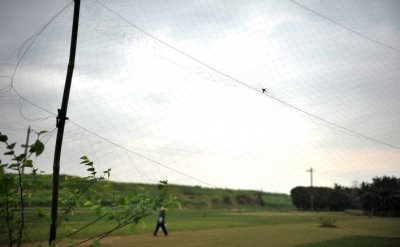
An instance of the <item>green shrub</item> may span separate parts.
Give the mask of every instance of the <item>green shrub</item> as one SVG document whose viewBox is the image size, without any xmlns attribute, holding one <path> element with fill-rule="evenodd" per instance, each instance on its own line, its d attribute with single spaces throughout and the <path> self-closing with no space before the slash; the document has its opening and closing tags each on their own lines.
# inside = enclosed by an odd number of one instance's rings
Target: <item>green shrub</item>
<svg viewBox="0 0 400 247">
<path fill-rule="evenodd" d="M 330 227 L 332 228 L 337 227 L 335 224 L 337 220 L 337 219 L 331 216 L 326 216 L 322 217 L 319 217 L 319 220 L 318 220 L 321 225 L 319 226 L 322 227 Z"/>
</svg>

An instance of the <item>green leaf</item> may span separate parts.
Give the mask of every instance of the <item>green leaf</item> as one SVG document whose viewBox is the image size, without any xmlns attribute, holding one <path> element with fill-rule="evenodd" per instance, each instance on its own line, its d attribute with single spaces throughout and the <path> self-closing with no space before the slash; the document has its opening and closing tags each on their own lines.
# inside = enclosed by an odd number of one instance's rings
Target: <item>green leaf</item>
<svg viewBox="0 0 400 247">
<path fill-rule="evenodd" d="M 32 168 L 34 166 L 31 164 L 27 164 L 25 165 L 21 166 L 23 167 Z"/>
<path fill-rule="evenodd" d="M 14 149 L 14 148 L 16 144 L 17 143 L 13 143 L 9 145 L 8 144 L 7 149 L 11 149 L 9 150 L 13 149 Z"/>
<path fill-rule="evenodd" d="M 43 208 L 37 208 L 38 216 L 40 217 L 45 214 L 45 212 Z"/>
<path fill-rule="evenodd" d="M 24 160 L 25 156 L 25 154 L 22 154 L 20 155 L 13 160 L 21 161 Z"/>
<path fill-rule="evenodd" d="M 10 169 L 16 167 L 20 166 L 18 165 L 20 164 L 14 164 L 16 163 L 9 165 L 8 168 Z"/>
<path fill-rule="evenodd" d="M 114 214 L 110 214 L 107 220 L 108 221 L 110 221 L 116 218 Z"/>
<path fill-rule="evenodd" d="M 49 247 L 56 247 L 56 243 L 55 240 L 53 240 L 50 245 Z"/>
<path fill-rule="evenodd" d="M 94 247 L 101 247 L 101 242 L 95 242 L 99 240 L 98 239 L 94 239 L 92 245 Z"/>
<path fill-rule="evenodd" d="M 91 207 L 89 211 L 94 211 L 100 208 L 100 205 L 95 205 Z"/>
<path fill-rule="evenodd" d="M 124 197 L 122 197 L 118 200 L 118 204 L 120 205 L 124 205 L 126 201 Z"/>
<path fill-rule="evenodd" d="M 87 171 L 91 171 L 91 172 L 95 171 L 95 168 L 88 168 Z"/>
<path fill-rule="evenodd" d="M 70 225 L 66 225 L 65 228 L 65 230 L 69 233 L 70 233 L 72 229 Z"/>
<path fill-rule="evenodd" d="M 102 207 L 101 210 L 101 214 L 104 215 L 105 215 L 111 212 L 112 211 L 110 207 Z"/>
<path fill-rule="evenodd" d="M 43 152 L 45 148 L 44 144 L 39 140 L 36 140 L 35 145 L 35 150 L 36 156 L 38 156 L 43 153 Z"/>
<path fill-rule="evenodd" d="M 31 160 L 27 160 L 23 163 L 25 164 L 21 167 L 31 167 L 29 168 L 33 167 L 33 161 Z"/>
<path fill-rule="evenodd" d="M 138 225 L 139 225 L 141 229 L 145 229 L 146 227 L 146 222 L 144 220 L 140 220 L 138 223 Z"/>
<path fill-rule="evenodd" d="M 51 218 L 49 213 L 45 212 L 42 208 L 37 208 L 38 213 L 38 217 L 43 219 L 48 223 L 52 222 L 51 221 Z"/>
<path fill-rule="evenodd" d="M 36 133 L 39 137 L 40 135 L 48 132 L 49 131 L 43 131 L 45 130 L 41 131 L 38 133 Z"/>
<path fill-rule="evenodd" d="M 13 155 L 14 153 L 14 151 L 12 151 L 4 153 L 4 155 Z"/>
<path fill-rule="evenodd" d="M 87 160 L 88 159 L 87 156 L 83 156 L 79 159 Z"/>
<path fill-rule="evenodd" d="M 8 139 L 9 138 L 5 135 L 0 135 L 0 142 L 6 142 Z"/>
<path fill-rule="evenodd" d="M 129 234 L 133 234 L 135 230 L 136 226 L 137 225 L 131 224 L 129 228 Z"/>
<path fill-rule="evenodd" d="M 83 206 L 90 206 L 94 205 L 93 202 L 89 201 L 86 201 Z"/>
<path fill-rule="evenodd" d="M 109 183 L 108 183 L 104 185 L 103 184 L 102 189 L 111 189 L 112 187 L 113 186 Z"/>
</svg>

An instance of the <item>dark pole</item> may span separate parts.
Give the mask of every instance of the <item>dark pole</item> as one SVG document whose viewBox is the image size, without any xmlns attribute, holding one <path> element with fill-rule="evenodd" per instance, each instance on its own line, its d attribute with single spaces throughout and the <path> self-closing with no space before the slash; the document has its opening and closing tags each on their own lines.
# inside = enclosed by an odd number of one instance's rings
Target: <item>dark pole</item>
<svg viewBox="0 0 400 247">
<path fill-rule="evenodd" d="M 49 243 L 50 244 L 56 239 L 57 217 L 58 203 L 59 181 L 60 163 L 62 143 L 66 117 L 71 84 L 74 67 L 77 41 L 78 31 L 80 0 L 73 0 L 75 1 L 72 31 L 69 61 L 62 103 L 61 109 L 58 110 L 57 123 L 57 129 L 58 127 L 57 135 L 54 158 L 53 169 L 53 187 L 52 194 L 51 217 L 51 221 Z"/>
<path fill-rule="evenodd" d="M 29 144 L 29 140 L 30 132 L 31 131 L 30 126 L 28 128 L 26 142 L 24 154 L 25 154 L 25 158 L 23 159 L 26 159 L 27 152 L 27 148 Z M 22 177 L 24 174 L 24 165 L 22 168 Z"/>
</svg>

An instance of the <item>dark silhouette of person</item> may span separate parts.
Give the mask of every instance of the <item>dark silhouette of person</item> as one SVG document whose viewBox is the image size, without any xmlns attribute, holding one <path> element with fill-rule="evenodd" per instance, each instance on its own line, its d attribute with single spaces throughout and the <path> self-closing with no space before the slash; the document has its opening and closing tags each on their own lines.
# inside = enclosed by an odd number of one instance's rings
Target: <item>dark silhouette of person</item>
<svg viewBox="0 0 400 247">
<path fill-rule="evenodd" d="M 157 225 L 156 228 L 154 232 L 154 236 L 157 236 L 157 233 L 160 227 L 163 231 L 166 237 L 167 235 L 168 237 L 168 232 L 167 232 L 165 223 L 166 223 L 165 219 L 166 215 L 166 211 L 165 208 L 162 207 L 157 221 Z"/>
</svg>

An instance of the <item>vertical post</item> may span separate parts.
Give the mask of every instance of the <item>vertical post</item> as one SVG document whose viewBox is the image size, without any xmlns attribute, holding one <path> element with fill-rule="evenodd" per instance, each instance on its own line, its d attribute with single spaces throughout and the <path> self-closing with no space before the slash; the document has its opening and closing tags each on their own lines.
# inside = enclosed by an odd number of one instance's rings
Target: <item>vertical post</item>
<svg viewBox="0 0 400 247">
<path fill-rule="evenodd" d="M 24 173 L 24 168 L 25 162 L 27 158 L 27 148 L 29 144 L 30 129 L 30 125 L 28 128 L 26 142 L 25 146 L 24 155 L 25 155 L 21 163 L 22 167 L 20 170 L 20 166 L 18 169 L 19 177 L 18 187 L 20 200 L 20 204 L 16 207 L 18 207 L 20 211 L 21 223 L 19 228 L 19 232 L 18 243 L 16 244 L 20 245 L 22 240 L 22 233 L 24 226 L 25 218 L 24 214 L 25 206 L 24 208 L 23 191 L 22 180 Z"/>
<path fill-rule="evenodd" d="M 25 146 L 25 150 L 24 151 L 25 156 L 24 160 L 25 158 L 26 160 L 27 150 L 29 143 L 30 132 L 31 130 L 29 125 L 27 133 L 27 137 Z M 22 168 L 21 174 L 23 177 L 24 173 L 24 165 Z"/>
<path fill-rule="evenodd" d="M 49 246 L 56 239 L 57 217 L 59 190 L 59 183 L 60 163 L 62 143 L 65 124 L 66 117 L 69 97 L 74 67 L 77 41 L 79 20 L 80 0 L 74 0 L 75 3 L 72 30 L 70 52 L 69 61 L 64 90 L 61 109 L 58 110 L 57 123 L 57 129 L 58 127 L 57 135 L 54 158 L 53 169 L 53 182 L 52 195 L 51 216 L 51 220 L 49 240 Z"/>
<path fill-rule="evenodd" d="M 313 193 L 313 172 L 315 172 L 315 171 L 311 166 L 311 168 L 306 171 L 309 172 L 310 172 L 311 188 L 311 199 L 310 197 L 311 201 L 310 199 L 311 208 L 311 212 L 315 211 L 314 210 Z"/>
</svg>

